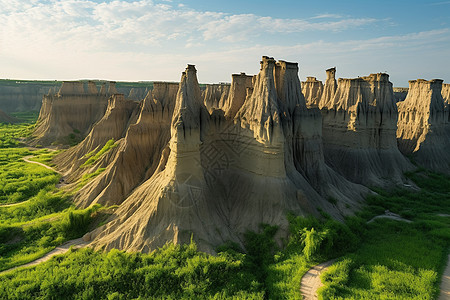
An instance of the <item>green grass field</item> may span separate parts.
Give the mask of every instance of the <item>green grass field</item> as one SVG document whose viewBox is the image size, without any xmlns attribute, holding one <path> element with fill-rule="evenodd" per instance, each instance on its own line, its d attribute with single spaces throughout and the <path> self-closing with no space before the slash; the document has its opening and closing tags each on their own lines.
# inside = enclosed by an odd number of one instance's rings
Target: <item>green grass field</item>
<svg viewBox="0 0 450 300">
<path fill-rule="evenodd" d="M 43 255 L 69 239 L 80 237 L 87 231 L 89 226 L 100 209 L 96 207 L 85 210 L 75 210 L 70 200 L 70 193 L 57 190 L 55 186 L 61 177 L 58 173 L 36 164 L 26 162 L 22 159 L 27 157 L 31 160 L 48 164 L 57 152 L 44 149 L 40 150 L 32 150 L 20 147 L 22 143 L 19 139 L 26 139 L 35 125 L 28 123 L 4 126 L 0 123 L 0 142 L 3 142 L 0 151 L 0 271 L 29 262 Z"/>
<path fill-rule="evenodd" d="M 439 214 L 450 214 L 450 178 L 422 170 L 407 175 L 421 188 L 421 192 L 411 192 L 403 190 L 398 190 L 390 192 L 379 191 L 379 196 L 369 197 L 367 209 L 359 214 L 362 219 L 367 220 L 387 209 L 414 222 L 411 223 L 402 222 L 386 219 L 379 219 L 372 223 L 365 225 L 362 234 L 362 243 L 355 252 L 343 256 L 323 277 L 325 285 L 320 292 L 322 299 L 433 299 L 437 298 L 441 274 L 446 263 L 450 241 L 450 218 Z"/>
</svg>

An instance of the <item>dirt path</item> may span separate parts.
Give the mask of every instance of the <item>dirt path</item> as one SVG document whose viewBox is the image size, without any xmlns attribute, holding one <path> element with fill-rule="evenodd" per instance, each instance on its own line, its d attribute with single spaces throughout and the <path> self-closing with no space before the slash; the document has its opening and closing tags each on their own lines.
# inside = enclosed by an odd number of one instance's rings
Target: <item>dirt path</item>
<svg viewBox="0 0 450 300">
<path fill-rule="evenodd" d="M 0 207 L 11 207 L 21 205 L 26 203 L 30 201 L 31 200 L 25 200 L 25 201 L 9 204 L 1 204 Z"/>
<path fill-rule="evenodd" d="M 321 281 L 320 276 L 327 268 L 333 264 L 335 260 L 331 260 L 320 264 L 313 267 L 302 277 L 301 282 L 301 293 L 304 300 L 309 300 L 318 299 L 317 290 L 323 285 Z"/>
<path fill-rule="evenodd" d="M 379 215 L 374 217 L 366 223 L 368 224 L 374 222 L 374 220 L 382 218 L 385 218 L 394 220 L 401 221 L 409 223 L 412 223 L 412 221 L 403 218 L 399 215 L 391 212 L 387 212 L 383 215 Z"/>
<path fill-rule="evenodd" d="M 34 155 L 28 155 L 30 156 L 23 157 L 22 160 L 26 161 L 24 162 L 36 164 L 42 166 L 59 174 L 62 175 L 62 173 L 58 171 L 51 167 L 39 162 L 28 160 L 32 157 L 34 157 Z M 21 205 L 26 203 L 30 201 L 31 200 L 27 200 L 21 202 L 9 204 L 0 204 L 0 207 L 11 207 Z M 58 183 L 57 186 L 58 188 L 65 185 L 65 184 Z"/>
<path fill-rule="evenodd" d="M 69 250 L 71 246 L 74 246 L 74 248 L 80 248 L 86 245 L 87 243 L 82 240 L 82 238 L 78 238 L 78 239 L 68 241 L 61 245 L 57 247 L 40 258 L 26 264 L 22 265 L 0 272 L 0 275 L 11 271 L 16 269 L 29 267 L 37 265 L 43 262 L 47 261 L 51 258 L 56 255 L 65 253 Z"/>
<path fill-rule="evenodd" d="M 441 279 L 440 290 L 440 294 L 438 300 L 443 300 L 450 299 L 450 255 L 448 256 L 447 265 Z"/>
<path fill-rule="evenodd" d="M 58 171 L 51 167 L 39 162 L 29 160 L 29 158 L 33 157 L 35 155 L 30 155 L 22 158 L 25 162 L 30 163 L 36 164 L 46 168 L 55 172 L 62 175 L 62 173 Z"/>
</svg>

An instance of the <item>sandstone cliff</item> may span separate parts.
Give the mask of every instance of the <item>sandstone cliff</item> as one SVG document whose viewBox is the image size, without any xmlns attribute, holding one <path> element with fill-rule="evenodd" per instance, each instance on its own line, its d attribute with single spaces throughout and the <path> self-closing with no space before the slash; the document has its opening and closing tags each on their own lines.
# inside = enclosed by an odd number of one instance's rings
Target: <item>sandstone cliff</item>
<svg viewBox="0 0 450 300">
<path fill-rule="evenodd" d="M 204 104 L 209 112 L 211 112 L 215 109 L 221 108 L 221 106 L 228 97 L 228 96 L 230 89 L 230 85 L 228 84 L 207 84 L 205 90 L 203 91 L 202 96 Z"/>
<path fill-rule="evenodd" d="M 450 146 L 450 132 L 447 127 L 448 121 L 448 112 L 445 107 L 445 103 L 441 93 L 442 91 L 442 80 L 437 79 L 429 81 L 418 79 L 409 82 L 409 91 L 405 100 L 398 103 L 399 119 L 397 133 L 398 144 L 401 151 L 407 155 L 413 155 L 413 157 L 420 165 L 440 172 L 449 173 L 450 161 L 448 150 Z"/>
<path fill-rule="evenodd" d="M 321 118 L 318 110 L 308 110 L 301 90 L 297 64 L 284 62 L 263 56 L 260 73 L 254 78 L 253 93 L 246 86 L 246 99 L 240 108 L 235 104 L 241 100 L 228 96 L 225 107 L 238 108 L 237 114 L 226 113 L 221 109 L 213 109 L 210 114 L 205 106 L 197 80 L 195 66 L 189 65 L 181 77 L 173 113 L 153 98 L 146 98 L 136 124 L 130 125 L 126 135 L 119 143 L 114 157 L 102 174 L 84 188 L 101 186 L 120 185 L 127 180 L 123 177 L 138 173 L 141 166 L 146 166 L 146 174 L 123 202 L 108 223 L 85 236 L 95 247 L 107 250 L 113 248 L 147 252 L 168 242 L 180 243 L 189 241 L 192 235 L 201 250 L 212 252 L 215 246 L 230 240 L 241 244 L 242 234 L 248 230 L 256 230 L 261 222 L 281 226 L 280 235 L 285 235 L 287 230 L 286 213 L 290 211 L 303 216 L 307 213 L 318 214 L 318 207 L 338 218 L 350 212 L 349 207 L 355 208 L 367 190 L 361 186 L 350 183 L 325 165 L 321 149 Z M 94 202 L 111 204 L 111 196 L 96 192 L 96 198 L 86 202 L 78 202 L 80 206 L 87 206 Z M 337 200 L 335 204 L 330 203 L 326 198 L 332 195 Z"/>
<path fill-rule="evenodd" d="M 323 106 L 330 105 L 334 98 L 337 89 L 337 85 L 335 77 L 336 72 L 336 68 L 335 67 L 326 70 L 326 74 L 327 78 L 325 82 L 322 95 L 320 100 L 319 105 Z"/>
<path fill-rule="evenodd" d="M 379 73 L 368 76 L 352 79 L 339 79 L 337 90 L 332 98 L 323 97 L 319 105 L 323 118 L 323 138 L 325 158 L 332 168 L 338 171 L 351 181 L 370 186 L 374 185 L 383 186 L 392 183 L 398 184 L 404 182 L 403 173 L 413 167 L 406 158 L 402 156 L 397 147 L 396 134 L 398 116 L 391 83 L 387 74 Z"/>
<path fill-rule="evenodd" d="M 57 94 L 52 94 L 44 95 L 40 112 L 36 128 L 33 134 L 33 144 L 48 145 L 52 143 L 65 144 L 69 144 L 86 136 L 89 132 L 93 124 L 102 118 L 106 110 L 108 100 L 112 92 L 117 92 L 112 82 L 109 86 L 109 92 L 104 90 L 104 86 L 99 93 L 94 84 L 88 84 L 87 90 L 82 82 L 77 81 L 75 82 L 63 82 L 62 86 Z"/>
<path fill-rule="evenodd" d="M 393 89 L 395 101 L 397 102 L 404 101 L 408 93 L 408 88 L 394 87 Z"/>
<path fill-rule="evenodd" d="M 55 82 L 27 81 L 4 80 L 0 80 L 0 109 L 8 113 L 14 112 L 31 111 L 39 111 L 41 106 L 43 96 L 49 92 L 54 93 L 59 89 L 60 83 Z"/>
<path fill-rule="evenodd" d="M 244 103 L 245 99 L 251 95 L 253 89 L 253 85 L 252 81 L 253 77 L 242 72 L 243 73 L 237 74 L 232 74 L 232 80 L 231 84 L 227 98 L 222 98 L 219 104 L 219 108 L 223 110 L 225 115 L 230 118 L 234 118 L 234 117 Z"/>
<path fill-rule="evenodd" d="M 83 174 L 93 173 L 100 168 L 106 168 L 103 172 L 81 189 L 74 197 L 75 202 L 78 206 L 86 207 L 94 203 L 105 205 L 120 204 L 128 195 L 134 189 L 144 180 L 149 178 L 157 168 L 162 153 L 170 138 L 170 121 L 174 108 L 178 84 L 161 82 L 155 82 L 153 91 L 148 92 L 146 98 L 137 105 L 134 101 L 125 100 L 122 98 L 110 100 L 110 104 L 105 115 L 93 128 L 88 137 L 76 147 L 60 154 L 55 160 L 59 169 L 66 172 L 68 181 L 76 184 Z M 88 168 L 77 169 L 77 166 L 82 164 L 88 159 L 85 155 L 93 150 L 99 151 L 110 138 L 116 140 L 116 147 L 103 156 L 93 165 Z M 73 164 L 75 157 L 78 157 L 77 163 Z M 115 130 L 111 131 L 111 127 L 115 127 Z"/>
<path fill-rule="evenodd" d="M 321 97 L 322 97 L 323 89 L 324 88 L 322 82 L 317 80 L 315 77 L 307 77 L 306 81 L 302 82 L 302 92 L 305 98 L 307 106 L 310 107 L 318 107 Z"/>
</svg>

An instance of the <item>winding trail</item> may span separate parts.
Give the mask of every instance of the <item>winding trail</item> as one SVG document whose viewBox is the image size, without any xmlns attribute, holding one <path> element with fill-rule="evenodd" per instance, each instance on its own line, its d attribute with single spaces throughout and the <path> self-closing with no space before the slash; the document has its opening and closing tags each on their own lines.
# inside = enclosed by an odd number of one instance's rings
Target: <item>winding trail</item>
<svg viewBox="0 0 450 300">
<path fill-rule="evenodd" d="M 21 205 L 26 203 L 30 201 L 31 200 L 25 200 L 25 201 L 9 204 L 1 204 L 0 207 L 11 207 Z"/>
<path fill-rule="evenodd" d="M 62 175 L 62 173 L 49 166 L 42 163 L 30 160 L 30 158 L 34 157 L 34 155 L 28 155 L 30 156 L 23 157 L 22 160 L 28 163 L 36 164 L 46 168 L 59 174 Z M 21 205 L 26 203 L 30 201 L 31 200 L 27 200 L 25 201 L 9 204 L 0 204 L 0 207 L 11 207 Z"/>
<path fill-rule="evenodd" d="M 321 281 L 320 276 L 323 272 L 327 270 L 327 268 L 333 264 L 335 260 L 331 260 L 320 264 L 313 267 L 304 274 L 301 280 L 301 286 L 300 290 L 304 300 L 309 300 L 318 299 L 317 290 L 323 285 Z"/>
<path fill-rule="evenodd" d="M 2 275 L 6 273 L 20 268 L 24 268 L 34 266 L 49 260 L 51 258 L 56 255 L 63 254 L 67 252 L 70 248 L 72 246 L 75 248 L 81 248 L 87 244 L 88 243 L 84 242 L 82 238 L 77 238 L 79 239 L 70 240 L 57 247 L 43 256 L 35 260 L 25 264 L 5 270 L 1 272 L 0 271 L 0 275 Z"/>
<path fill-rule="evenodd" d="M 62 173 L 51 167 L 42 163 L 30 160 L 28 160 L 32 157 L 34 157 L 34 155 L 30 155 L 22 158 L 25 162 L 30 163 L 36 164 L 46 168 L 55 172 L 61 175 L 62 175 Z"/>
<path fill-rule="evenodd" d="M 441 279 L 440 290 L 440 294 L 438 300 L 446 300 L 450 299 L 450 255 L 448 256 L 447 265 Z"/>
</svg>

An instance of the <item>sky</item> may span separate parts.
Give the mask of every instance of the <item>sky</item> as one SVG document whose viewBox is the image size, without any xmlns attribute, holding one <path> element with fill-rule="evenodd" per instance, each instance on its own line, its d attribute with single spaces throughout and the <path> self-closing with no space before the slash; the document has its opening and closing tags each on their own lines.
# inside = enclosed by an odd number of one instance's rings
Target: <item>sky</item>
<svg viewBox="0 0 450 300">
<path fill-rule="evenodd" d="M 450 82 L 450 1 L 435 0 L 423 1 L 368 0 L 348 1 L 297 1 L 293 0 L 261 1 L 229 0 L 225 1 L 173 0 L 123 0 L 105 1 L 81 0 L 0 0 L 0 78 L 17 79 L 44 79 L 57 80 L 102 79 L 122 81 L 178 81 L 187 63 L 196 65 L 199 81 L 204 83 L 229 82 L 233 73 L 258 74 L 261 56 L 266 55 L 279 60 L 298 62 L 300 79 L 305 80 L 307 76 L 314 76 L 321 80 L 325 80 L 325 68 L 337 67 L 337 77 L 350 78 L 387 71 L 394 86 L 407 87 L 408 81 L 419 78 L 430 79 L 439 78 Z"/>
</svg>

